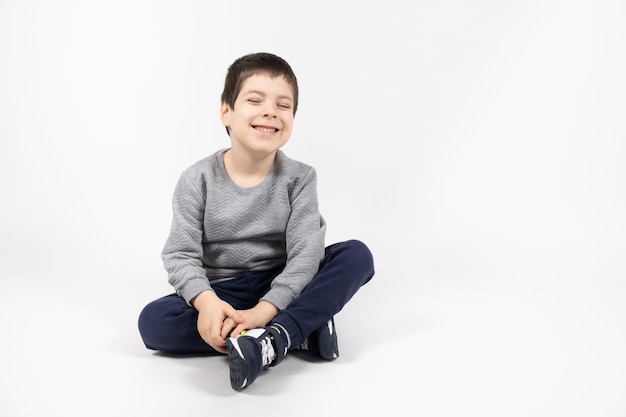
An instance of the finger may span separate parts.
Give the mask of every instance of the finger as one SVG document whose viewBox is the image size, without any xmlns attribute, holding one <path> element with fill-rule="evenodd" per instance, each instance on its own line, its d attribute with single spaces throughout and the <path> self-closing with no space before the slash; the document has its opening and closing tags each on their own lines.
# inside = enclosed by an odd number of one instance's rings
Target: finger
<svg viewBox="0 0 626 417">
<path fill-rule="evenodd" d="M 242 324 L 238 324 L 233 330 L 231 333 L 231 337 L 237 337 L 245 330 L 246 330 L 244 325 Z"/>
<path fill-rule="evenodd" d="M 222 339 L 224 339 L 229 336 L 229 332 L 234 328 L 235 324 L 234 320 L 228 317 L 224 320 L 220 335 Z"/>
<path fill-rule="evenodd" d="M 217 345 L 212 345 L 212 346 L 216 351 L 224 354 L 228 352 L 227 351 L 226 347 Z"/>
<path fill-rule="evenodd" d="M 224 353 L 226 352 L 226 343 L 224 339 L 218 338 L 211 338 L 210 342 L 208 344 L 214 349 L 219 352 Z"/>
<path fill-rule="evenodd" d="M 226 315 L 230 318 L 236 323 L 241 323 L 244 321 L 244 317 L 236 310 L 230 306 L 228 306 L 225 310 Z"/>
<path fill-rule="evenodd" d="M 214 320 L 211 325 L 209 332 L 210 332 L 211 345 L 213 346 L 215 344 L 223 342 L 224 338 L 220 336 L 222 336 L 222 331 L 223 325 L 222 327 L 223 322 L 219 320 Z"/>
</svg>

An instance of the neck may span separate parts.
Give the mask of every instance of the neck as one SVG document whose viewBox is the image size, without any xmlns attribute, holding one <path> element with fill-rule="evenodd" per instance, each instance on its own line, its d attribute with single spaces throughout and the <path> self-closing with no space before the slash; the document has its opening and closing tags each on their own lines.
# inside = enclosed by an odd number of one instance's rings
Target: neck
<svg viewBox="0 0 626 417">
<path fill-rule="evenodd" d="M 232 181 L 239 186 L 243 188 L 248 188 L 257 185 L 262 182 L 271 170 L 274 160 L 276 152 L 272 153 L 260 158 L 253 157 L 244 153 L 238 152 L 232 148 L 224 153 L 224 165 L 227 172 Z"/>
</svg>

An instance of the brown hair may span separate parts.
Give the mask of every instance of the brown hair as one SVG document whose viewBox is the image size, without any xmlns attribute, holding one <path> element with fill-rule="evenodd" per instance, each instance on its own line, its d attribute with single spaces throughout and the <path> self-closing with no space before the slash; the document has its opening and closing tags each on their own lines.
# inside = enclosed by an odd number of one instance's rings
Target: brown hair
<svg viewBox="0 0 626 417">
<path fill-rule="evenodd" d="M 290 65 L 282 58 L 270 53 L 261 52 L 243 56 L 234 61 L 228 69 L 221 98 L 222 103 L 234 108 L 235 102 L 245 80 L 251 76 L 257 74 L 267 74 L 273 77 L 283 76 L 292 89 L 294 103 L 293 106 L 293 112 L 295 116 L 298 104 L 298 88 L 297 79 Z"/>
</svg>

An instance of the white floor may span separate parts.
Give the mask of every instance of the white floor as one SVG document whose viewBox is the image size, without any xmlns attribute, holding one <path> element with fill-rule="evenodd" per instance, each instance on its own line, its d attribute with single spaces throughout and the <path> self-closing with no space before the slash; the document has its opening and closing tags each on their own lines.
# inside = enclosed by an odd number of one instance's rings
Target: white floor
<svg viewBox="0 0 626 417">
<path fill-rule="evenodd" d="M 0 351 L 0 415 L 9 417 L 44 416 L 102 416 L 243 415 L 252 410 L 259 416 L 276 416 L 284 406 L 291 415 L 306 416 L 375 414 L 437 416 L 582 416 L 623 417 L 626 413 L 626 343 L 623 265 L 612 265 L 613 269 L 584 270 L 584 262 L 558 270 L 556 263 L 535 261 L 525 266 L 494 262 L 463 267 L 455 276 L 450 258 L 444 265 L 429 259 L 416 275 L 393 267 L 393 259 L 378 257 L 378 275 L 336 316 L 342 356 L 332 363 L 316 361 L 304 354 L 290 355 L 281 365 L 266 372 L 251 386 L 240 394 L 230 389 L 225 357 L 169 357 L 148 351 L 141 345 L 134 321 L 143 303 L 168 289 L 152 276 L 116 271 L 91 275 L 92 281 L 83 283 L 74 275 L 72 289 L 53 284 L 58 276 L 50 276 L 47 284 L 39 277 L 12 272 L 9 288 L 0 293 L 0 312 L 3 324 L 3 341 Z M 430 273 L 429 280 L 418 275 Z"/>
</svg>

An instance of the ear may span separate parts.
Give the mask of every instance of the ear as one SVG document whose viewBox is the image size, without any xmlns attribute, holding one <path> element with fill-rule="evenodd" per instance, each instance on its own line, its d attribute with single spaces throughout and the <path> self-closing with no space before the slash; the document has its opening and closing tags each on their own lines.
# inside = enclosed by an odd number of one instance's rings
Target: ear
<svg viewBox="0 0 626 417">
<path fill-rule="evenodd" d="M 225 127 L 229 128 L 230 126 L 229 116 L 231 111 L 230 106 L 226 103 L 221 103 L 220 110 L 220 117 L 222 122 Z"/>
</svg>

